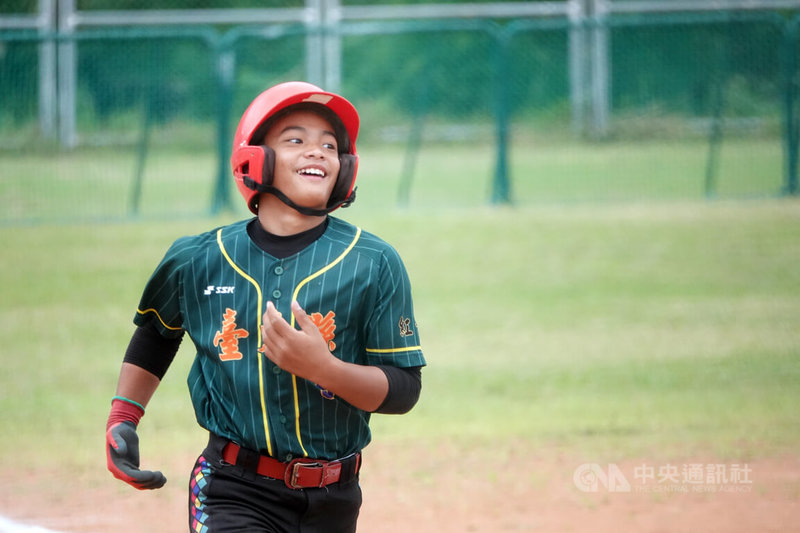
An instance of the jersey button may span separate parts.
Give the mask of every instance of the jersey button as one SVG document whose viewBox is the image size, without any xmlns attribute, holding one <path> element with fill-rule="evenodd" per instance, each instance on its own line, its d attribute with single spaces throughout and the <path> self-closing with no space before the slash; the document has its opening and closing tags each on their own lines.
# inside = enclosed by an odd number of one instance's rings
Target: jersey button
<svg viewBox="0 0 800 533">
<path fill-rule="evenodd" d="M 274 366 L 272 370 L 272 372 L 276 375 L 281 373 L 282 371 L 280 367 L 276 366 Z"/>
<path fill-rule="evenodd" d="M 286 424 L 287 420 L 286 416 L 281 415 L 283 416 L 280 417 L 280 421 L 282 424 Z"/>
<path fill-rule="evenodd" d="M 280 298 L 282 294 L 280 290 L 277 289 L 272 292 L 272 296 L 276 299 L 278 299 Z"/>
<path fill-rule="evenodd" d="M 277 275 L 282 275 L 284 272 L 284 268 L 281 266 L 279 265 L 274 268 L 274 273 Z"/>
</svg>

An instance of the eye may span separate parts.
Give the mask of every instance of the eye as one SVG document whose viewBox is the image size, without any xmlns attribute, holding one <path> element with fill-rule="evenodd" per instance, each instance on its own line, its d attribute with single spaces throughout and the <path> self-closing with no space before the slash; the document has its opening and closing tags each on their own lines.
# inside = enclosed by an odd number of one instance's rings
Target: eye
<svg viewBox="0 0 800 533">
<path fill-rule="evenodd" d="M 299 138 L 293 137 L 295 138 L 291 138 L 287 139 L 288 144 L 289 143 L 296 144 L 301 144 L 304 142 Z"/>
<path fill-rule="evenodd" d="M 323 146 L 327 149 L 335 151 L 337 151 L 337 147 L 335 143 L 324 143 Z"/>
</svg>

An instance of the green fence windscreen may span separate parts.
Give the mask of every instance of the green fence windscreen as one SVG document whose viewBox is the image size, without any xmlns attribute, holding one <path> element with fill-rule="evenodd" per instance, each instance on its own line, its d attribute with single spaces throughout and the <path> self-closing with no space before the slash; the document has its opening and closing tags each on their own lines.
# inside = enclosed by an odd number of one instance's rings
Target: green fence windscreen
<svg viewBox="0 0 800 533">
<path fill-rule="evenodd" d="M 241 209 L 228 168 L 231 135 L 241 113 L 258 92 L 277 82 L 308 77 L 309 37 L 334 37 L 340 52 L 339 92 L 355 103 L 361 114 L 359 201 L 366 205 L 471 206 L 491 202 L 523 205 L 558 202 L 758 197 L 797 193 L 797 23 L 788 13 L 720 13 L 608 18 L 577 26 L 565 19 L 348 22 L 327 30 L 286 23 L 257 28 L 215 27 L 84 29 L 69 34 L 6 29 L 0 32 L 0 194 L 4 204 L 0 222 L 192 215 L 226 208 Z"/>
</svg>

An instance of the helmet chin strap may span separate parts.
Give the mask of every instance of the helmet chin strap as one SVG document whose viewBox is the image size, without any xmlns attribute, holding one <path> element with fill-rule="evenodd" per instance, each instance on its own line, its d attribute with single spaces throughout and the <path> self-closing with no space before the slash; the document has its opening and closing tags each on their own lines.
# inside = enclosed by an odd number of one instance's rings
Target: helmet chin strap
<svg viewBox="0 0 800 533">
<path fill-rule="evenodd" d="M 302 214 L 308 216 L 322 216 L 326 215 L 340 207 L 348 207 L 355 197 L 355 190 L 353 190 L 348 200 L 338 202 L 333 205 L 321 209 L 302 206 L 296 203 L 281 191 L 272 185 L 263 185 L 257 183 L 246 175 L 243 180 L 247 186 L 260 193 L 268 193 L 274 195 L 285 204 Z"/>
<path fill-rule="evenodd" d="M 294 209 L 300 213 L 307 216 L 322 216 L 326 215 L 335 209 L 337 206 L 330 208 L 317 209 L 299 205 L 292 200 L 281 191 L 273 186 L 266 186 L 259 192 L 264 192 L 272 194 L 288 206 Z"/>
</svg>

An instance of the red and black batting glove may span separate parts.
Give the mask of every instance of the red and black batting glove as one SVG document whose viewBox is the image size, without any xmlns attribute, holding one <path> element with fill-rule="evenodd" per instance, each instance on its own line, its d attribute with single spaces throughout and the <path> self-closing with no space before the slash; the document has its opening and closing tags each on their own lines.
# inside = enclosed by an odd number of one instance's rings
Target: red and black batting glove
<svg viewBox="0 0 800 533">
<path fill-rule="evenodd" d="M 107 423 L 106 436 L 107 467 L 114 477 L 123 481 L 140 490 L 155 489 L 161 488 L 166 482 L 165 476 L 159 471 L 140 470 L 139 441 L 136 431 L 137 426 L 144 413 L 143 406 L 131 400 L 117 396 L 112 399 L 112 406 Z"/>
</svg>

